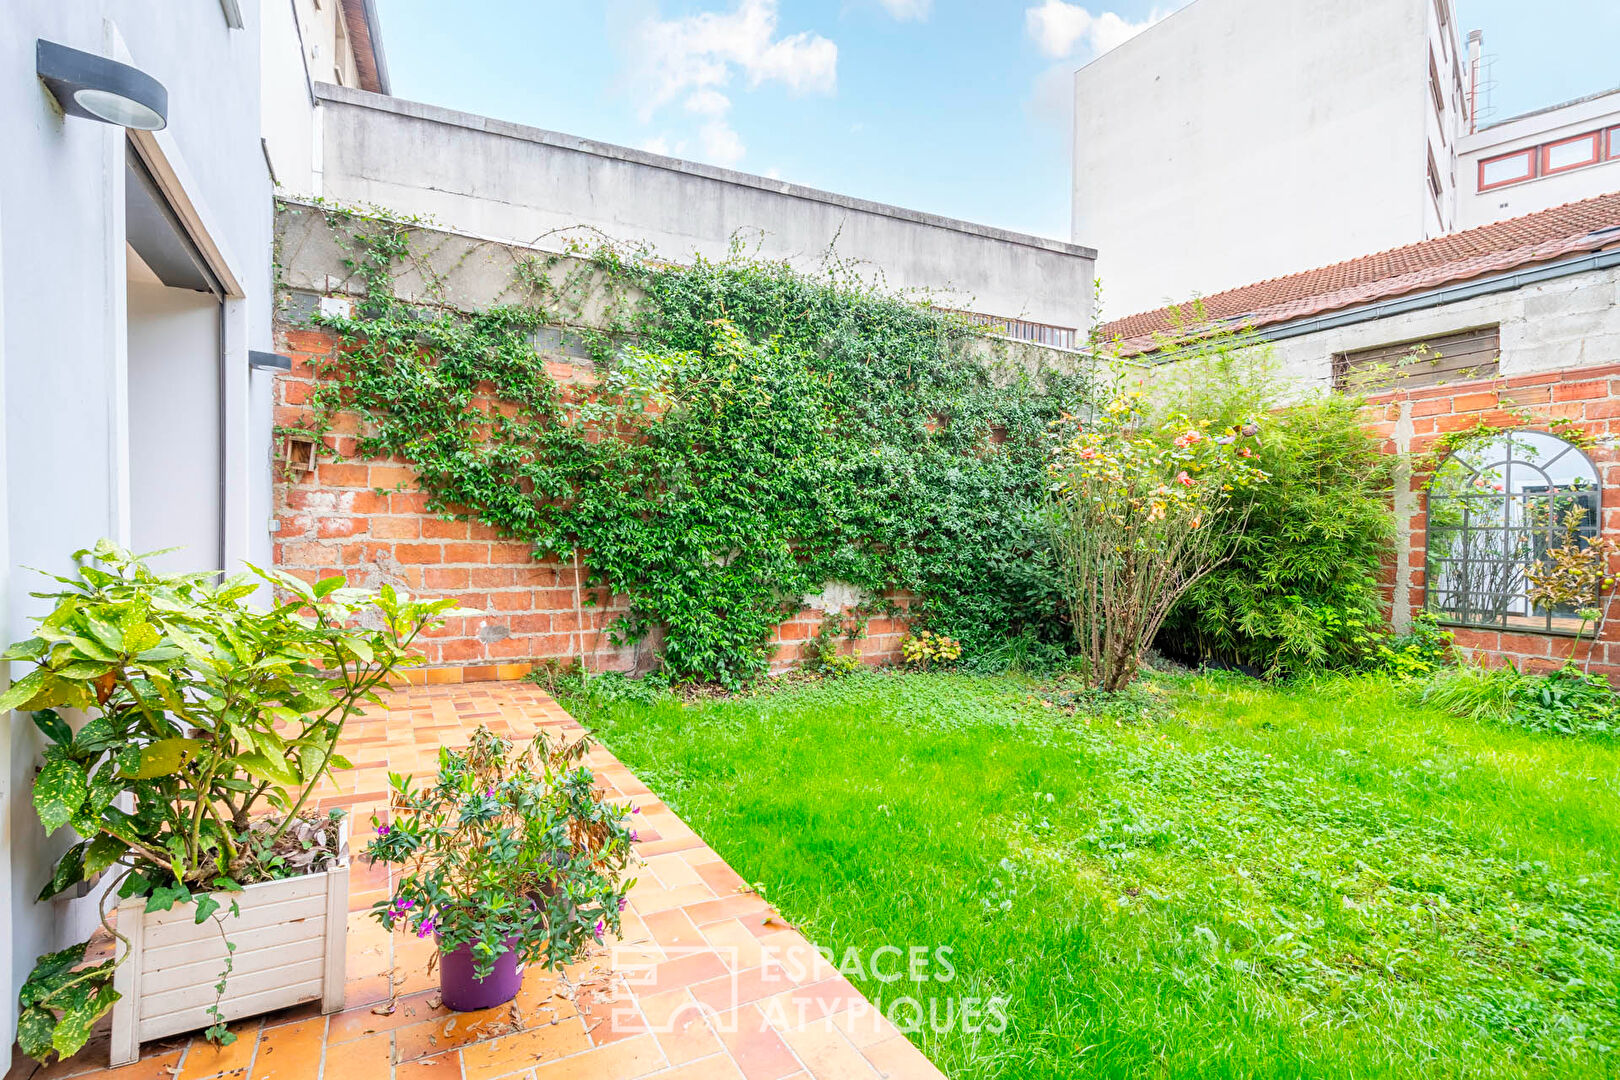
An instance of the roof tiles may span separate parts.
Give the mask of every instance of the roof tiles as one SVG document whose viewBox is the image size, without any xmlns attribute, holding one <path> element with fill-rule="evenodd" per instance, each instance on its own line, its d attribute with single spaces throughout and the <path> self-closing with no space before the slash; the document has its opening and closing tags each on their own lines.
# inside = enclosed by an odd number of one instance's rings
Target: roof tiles
<svg viewBox="0 0 1620 1080">
<path fill-rule="evenodd" d="M 1111 321 L 1101 328 L 1104 339 L 1118 342 L 1118 350 L 1125 355 L 1155 351 L 1166 337 L 1232 322 L 1258 328 L 1396 297 L 1582 253 L 1620 245 L 1620 191 L 1327 266 L 1216 293 L 1178 307 L 1170 306 Z M 1202 319 L 1194 318 L 1194 306 L 1200 307 Z"/>
</svg>

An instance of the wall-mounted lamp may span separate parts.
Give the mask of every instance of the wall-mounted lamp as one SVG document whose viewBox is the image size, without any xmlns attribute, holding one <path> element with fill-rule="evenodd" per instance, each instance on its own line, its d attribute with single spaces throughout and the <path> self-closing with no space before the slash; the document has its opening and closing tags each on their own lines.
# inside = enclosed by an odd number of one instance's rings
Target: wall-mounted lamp
<svg viewBox="0 0 1620 1080">
<path fill-rule="evenodd" d="M 291 372 L 292 364 L 291 357 L 266 351 L 249 350 L 250 369 L 257 371 Z"/>
<path fill-rule="evenodd" d="M 141 130 L 158 130 L 166 126 L 167 92 L 161 83 L 139 69 L 93 54 L 38 38 L 36 53 L 36 70 L 66 114 Z"/>
</svg>

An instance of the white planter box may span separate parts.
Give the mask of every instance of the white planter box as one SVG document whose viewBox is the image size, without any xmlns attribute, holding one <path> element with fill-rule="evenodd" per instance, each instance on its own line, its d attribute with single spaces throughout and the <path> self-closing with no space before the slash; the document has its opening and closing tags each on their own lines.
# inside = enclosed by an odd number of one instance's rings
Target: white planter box
<svg viewBox="0 0 1620 1080">
<path fill-rule="evenodd" d="M 194 904 L 147 914 L 144 897 L 124 901 L 117 909 L 116 929 L 129 939 L 128 956 L 115 970 L 115 988 L 121 997 L 113 1006 L 111 1064 L 115 1066 L 137 1061 L 140 1043 L 210 1026 L 216 1019 L 209 1011 L 228 955 L 235 959 L 217 1008 L 227 1021 L 319 999 L 326 1014 L 343 1008 L 349 883 L 348 832 L 346 821 L 341 827 L 338 863 L 323 872 L 246 886 L 241 892 L 217 894 L 223 906 L 201 924 L 196 924 Z M 239 905 L 240 915 L 230 915 L 231 900 Z M 235 954 L 227 954 L 226 940 L 235 944 Z M 120 940 L 119 955 L 127 953 Z"/>
</svg>

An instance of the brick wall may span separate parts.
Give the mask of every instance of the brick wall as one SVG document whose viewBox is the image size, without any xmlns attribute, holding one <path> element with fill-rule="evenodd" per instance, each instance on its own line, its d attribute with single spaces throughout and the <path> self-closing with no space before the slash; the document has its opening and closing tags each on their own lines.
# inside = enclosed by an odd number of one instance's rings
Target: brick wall
<svg viewBox="0 0 1620 1080">
<path fill-rule="evenodd" d="M 1384 393 L 1368 401 L 1370 428 L 1385 439 L 1388 450 L 1421 454 L 1430 450 L 1444 434 L 1466 430 L 1481 422 L 1493 427 L 1530 427 L 1544 430 L 1553 420 L 1568 420 L 1601 443 L 1620 436 L 1620 363 Z M 1396 507 L 1400 537 L 1397 560 L 1385 569 L 1384 584 L 1394 623 L 1404 625 L 1407 615 L 1425 604 L 1426 473 L 1417 473 L 1397 492 Z M 1571 654 L 1569 636 L 1452 627 L 1458 647 L 1477 662 L 1500 663 L 1510 659 L 1525 668 L 1556 668 Z M 1575 657 L 1615 680 L 1620 679 L 1620 611 L 1612 594 L 1603 601 L 1609 615 L 1600 640 L 1582 643 Z M 1620 529 L 1620 454 L 1603 444 L 1586 451 L 1598 469 L 1602 490 L 1602 533 L 1608 536 Z M 1611 573 L 1620 571 L 1619 558 L 1610 567 Z"/>
<path fill-rule="evenodd" d="M 352 585 L 373 588 L 387 582 L 424 594 L 455 597 L 463 610 L 420 643 L 427 668 L 410 673 L 414 681 L 441 682 L 520 678 L 539 660 L 584 658 L 591 670 L 647 670 L 654 664 L 655 639 L 619 649 L 612 644 L 607 628 L 626 608 L 626 598 L 603 589 L 587 590 L 572 564 L 532 558 L 530 546 L 475 521 L 447 520 L 426 510 L 426 496 L 415 489 L 415 473 L 401 460 L 321 462 L 312 473 L 280 467 L 285 448 L 278 440 L 275 503 L 277 526 L 273 560 L 280 569 L 310 580 L 341 572 Z M 293 359 L 293 369 L 276 380 L 274 423 L 297 426 L 307 420 L 304 406 L 314 382 L 309 358 L 328 355 L 335 341 L 323 332 L 279 327 L 280 349 Z M 819 607 L 808 607 L 778 627 L 773 642 L 773 671 L 792 667 L 826 615 Z M 867 664 L 897 662 L 904 619 L 873 618 L 858 645 Z M 338 415 L 326 442 L 342 456 L 351 457 L 362 420 L 355 414 Z M 561 382 L 580 382 L 582 373 L 561 357 L 552 363 Z"/>
</svg>

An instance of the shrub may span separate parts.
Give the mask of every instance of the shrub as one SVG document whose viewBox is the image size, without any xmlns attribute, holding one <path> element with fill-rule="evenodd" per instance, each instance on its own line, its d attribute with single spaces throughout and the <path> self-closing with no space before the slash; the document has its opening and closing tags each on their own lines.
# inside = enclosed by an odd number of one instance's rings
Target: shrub
<svg viewBox="0 0 1620 1080">
<path fill-rule="evenodd" d="M 1265 475 L 1252 464 L 1258 425 L 1249 419 L 1226 429 L 1211 428 L 1180 414 L 1156 421 L 1138 396 L 1121 395 L 1095 418 L 1066 425 L 1052 463 L 1051 518 L 1075 640 L 1086 681 L 1109 692 L 1121 689 L 1135 678 L 1142 656 L 1171 608 L 1187 590 L 1227 559 L 1243 529 L 1243 510 L 1234 497 L 1237 491 L 1264 481 Z"/>
<path fill-rule="evenodd" d="M 1175 351 L 1157 403 L 1162 410 L 1206 418 L 1214 425 L 1226 425 L 1257 413 L 1271 416 L 1254 448 L 1257 463 L 1269 480 L 1237 493 L 1231 519 L 1245 522 L 1229 560 L 1192 586 L 1165 623 L 1159 644 L 1168 654 L 1194 660 L 1226 662 L 1273 674 L 1328 667 L 1355 667 L 1377 660 L 1377 628 L 1384 622 L 1377 575 L 1395 534 L 1390 502 L 1393 459 L 1363 427 L 1358 401 L 1338 395 L 1286 399 L 1291 387 L 1279 377 L 1268 349 L 1227 333 Z"/>
</svg>

